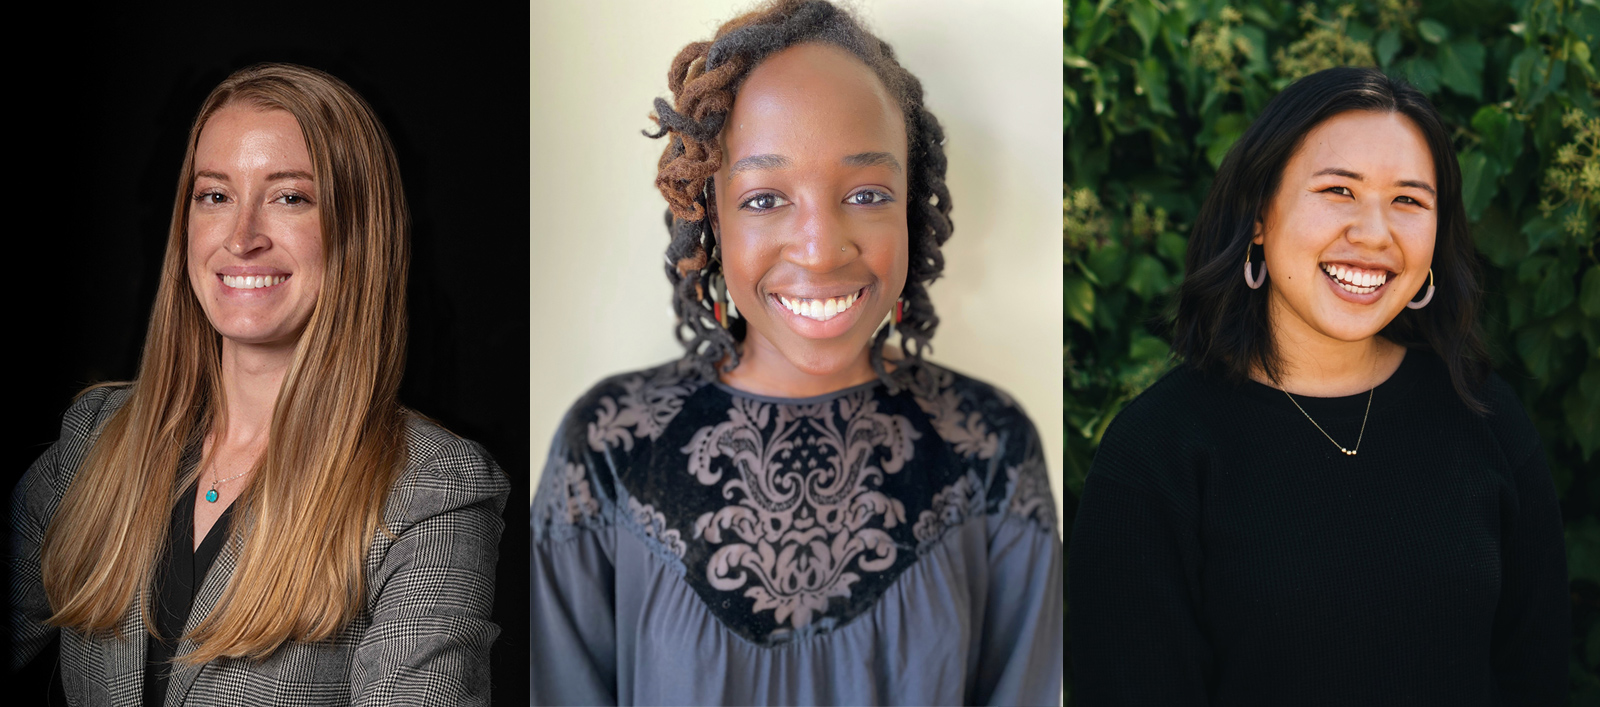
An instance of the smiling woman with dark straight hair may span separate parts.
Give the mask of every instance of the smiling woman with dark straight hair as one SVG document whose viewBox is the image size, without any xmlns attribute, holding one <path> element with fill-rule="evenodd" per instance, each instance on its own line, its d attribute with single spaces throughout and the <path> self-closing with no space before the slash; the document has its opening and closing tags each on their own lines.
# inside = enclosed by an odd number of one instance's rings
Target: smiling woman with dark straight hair
<svg viewBox="0 0 1600 707">
<path fill-rule="evenodd" d="M 1054 704 L 1059 698 L 1062 652 L 1062 565 L 1040 442 L 1032 422 L 1004 392 L 921 358 L 939 323 L 925 289 L 944 269 L 940 247 L 952 234 L 942 128 L 923 105 L 921 86 L 887 45 L 828 2 L 791 0 L 771 4 L 722 25 L 712 41 L 691 43 L 676 56 L 668 76 L 674 102 L 656 101 L 657 137 L 667 139 L 656 183 L 670 207 L 666 267 L 685 355 L 668 364 L 603 380 L 572 406 L 555 437 L 533 508 L 531 693 L 538 704 Z"/>
<path fill-rule="evenodd" d="M 1477 325 L 1479 290 L 1454 149 L 1436 111 L 1415 88 L 1372 69 L 1338 68 L 1304 77 L 1274 98 L 1225 158 L 1191 234 L 1172 341 L 1181 363 L 1127 407 L 1108 428 L 1085 484 L 1069 552 L 1075 700 L 1082 704 L 1509 705 L 1558 704 L 1565 700 L 1570 611 L 1560 510 L 1537 434 L 1509 385 L 1490 371 Z"/>
</svg>

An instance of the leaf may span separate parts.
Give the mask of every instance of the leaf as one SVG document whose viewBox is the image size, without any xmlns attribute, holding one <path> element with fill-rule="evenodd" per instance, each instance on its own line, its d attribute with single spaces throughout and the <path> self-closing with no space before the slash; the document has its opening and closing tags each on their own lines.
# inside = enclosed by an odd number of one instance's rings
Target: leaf
<svg viewBox="0 0 1600 707">
<path fill-rule="evenodd" d="M 1135 334 L 1130 343 L 1129 358 L 1135 362 L 1145 361 L 1162 360 L 1166 358 L 1170 351 L 1170 346 L 1163 340 L 1140 332 Z"/>
<path fill-rule="evenodd" d="M 1533 302 L 1535 316 L 1548 317 L 1555 315 L 1574 300 L 1573 276 L 1576 268 L 1574 261 L 1566 259 L 1558 259 L 1548 269 L 1544 276 L 1538 280 Z"/>
<path fill-rule="evenodd" d="M 1379 35 L 1375 47 L 1376 55 L 1380 66 L 1387 67 L 1401 47 L 1401 42 L 1398 28 L 1390 28 Z"/>
<path fill-rule="evenodd" d="M 1168 101 L 1167 70 L 1164 63 L 1152 56 L 1139 63 L 1136 69 L 1138 85 L 1149 102 L 1151 113 L 1177 117 Z"/>
<path fill-rule="evenodd" d="M 1164 232 L 1156 239 L 1156 249 L 1165 259 L 1181 268 L 1184 264 L 1187 250 L 1187 240 L 1184 236 L 1170 232 Z M 1600 282 L 1599 277 L 1596 282 Z"/>
<path fill-rule="evenodd" d="M 1565 419 L 1574 437 L 1581 447 L 1583 457 L 1586 462 L 1600 446 L 1600 395 L 1590 395 L 1589 390 L 1600 394 L 1600 362 L 1591 360 L 1587 369 L 1580 379 L 1580 385 L 1571 387 L 1563 398 L 1562 405 Z"/>
<path fill-rule="evenodd" d="M 1527 255 L 1526 243 L 1516 224 L 1506 214 L 1504 207 L 1499 204 L 1491 203 L 1479 220 L 1471 224 L 1473 239 L 1478 251 L 1494 265 L 1503 268 L 1510 267 Z"/>
<path fill-rule="evenodd" d="M 1485 105 L 1474 114 L 1471 121 L 1472 128 L 1479 134 L 1483 151 L 1503 167 L 1515 164 L 1523 149 L 1524 125 L 1507 110 L 1498 105 Z"/>
<path fill-rule="evenodd" d="M 1109 287 L 1122 281 L 1125 272 L 1126 262 L 1126 251 L 1118 240 L 1110 240 L 1103 246 L 1092 249 L 1087 259 L 1086 265 L 1093 275 L 1093 279 L 1102 287 Z"/>
<path fill-rule="evenodd" d="M 1558 244 L 1563 238 L 1563 233 L 1560 223 L 1556 220 L 1539 217 L 1529 220 L 1521 229 L 1522 233 L 1528 237 L 1528 255 L 1539 251 L 1545 244 Z"/>
<path fill-rule="evenodd" d="M 1469 36 L 1464 36 L 1454 41 L 1439 47 L 1438 62 L 1441 82 L 1447 87 L 1460 94 L 1482 101 L 1482 79 L 1485 56 L 1484 46 Z"/>
<path fill-rule="evenodd" d="M 1430 18 L 1426 18 L 1418 21 L 1417 28 L 1419 33 L 1424 40 L 1432 44 L 1439 44 L 1446 40 L 1450 37 L 1450 30 L 1444 25 L 1436 20 Z"/>
<path fill-rule="evenodd" d="M 1437 93 L 1439 89 L 1439 69 L 1433 61 L 1422 57 L 1411 57 L 1401 62 L 1398 66 L 1397 75 L 1413 85 L 1420 91 L 1429 95 Z"/>
<path fill-rule="evenodd" d="M 1547 326 L 1538 324 L 1534 324 L 1518 332 L 1516 339 L 1516 349 L 1527 370 L 1542 387 L 1550 383 L 1551 357 L 1555 342 Z"/>
<path fill-rule="evenodd" d="M 1497 179 L 1499 175 L 1499 165 L 1491 161 L 1482 153 L 1474 150 L 1460 156 L 1459 160 L 1462 178 L 1462 197 L 1469 221 L 1477 221 L 1498 190 Z"/>
<path fill-rule="evenodd" d="M 1225 157 L 1227 152 L 1243 133 L 1249 124 L 1249 119 L 1243 113 L 1229 113 L 1221 116 L 1213 123 L 1212 128 L 1214 135 L 1213 139 L 1206 151 L 1207 159 L 1214 168 L 1220 167 L 1221 163 Z"/>
<path fill-rule="evenodd" d="M 1091 318 L 1094 309 L 1095 297 L 1094 291 L 1087 280 L 1075 274 L 1067 274 L 1064 280 L 1064 304 L 1066 315 L 1069 319 L 1076 321 L 1087 329 L 1092 329 Z"/>
<path fill-rule="evenodd" d="M 1142 41 L 1145 54 L 1149 54 L 1153 40 L 1161 19 L 1160 13 L 1150 0 L 1132 0 L 1126 7 L 1127 15 L 1129 22 Z"/>
<path fill-rule="evenodd" d="M 1159 294 L 1168 286 L 1168 281 L 1166 269 L 1159 260 L 1150 255 L 1146 254 L 1138 257 L 1134 262 L 1129 272 L 1126 284 L 1127 288 L 1142 299 L 1147 301 Z"/>
<path fill-rule="evenodd" d="M 1600 266 L 1591 266 L 1584 275 L 1581 286 L 1581 293 L 1579 297 L 1579 307 L 1586 316 L 1593 318 L 1600 318 Z"/>
</svg>

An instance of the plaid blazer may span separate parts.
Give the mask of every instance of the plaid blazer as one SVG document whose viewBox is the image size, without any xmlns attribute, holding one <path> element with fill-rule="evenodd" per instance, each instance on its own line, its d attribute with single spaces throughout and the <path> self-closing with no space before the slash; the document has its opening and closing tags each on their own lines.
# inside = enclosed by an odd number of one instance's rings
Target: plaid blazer
<svg viewBox="0 0 1600 707">
<path fill-rule="evenodd" d="M 331 639 L 315 643 L 289 642 L 259 664 L 246 660 L 215 661 L 196 667 L 174 666 L 165 705 L 460 705 L 489 703 L 489 648 L 501 630 L 490 621 L 498 543 L 510 484 L 484 449 L 414 415 L 407 424 L 408 465 L 390 493 L 383 521 L 393 536 L 378 531 L 367 554 L 365 603 L 357 618 Z M 134 602 L 119 623 L 121 639 L 56 629 L 40 623 L 51 614 L 41 583 L 40 547 L 48 524 L 104 421 L 128 398 L 129 388 L 99 388 L 81 397 L 65 414 L 59 440 L 27 471 L 14 493 L 11 509 L 12 539 L 8 557 L 11 573 L 12 669 L 27 663 L 59 630 L 61 672 L 65 694 L 72 705 L 138 705 L 141 699 L 147 635 L 139 602 Z M 197 591 L 186 634 L 213 609 L 232 576 L 240 545 L 237 537 L 224 545 Z M 194 643 L 185 639 L 175 650 L 178 657 L 194 650 Z"/>
</svg>

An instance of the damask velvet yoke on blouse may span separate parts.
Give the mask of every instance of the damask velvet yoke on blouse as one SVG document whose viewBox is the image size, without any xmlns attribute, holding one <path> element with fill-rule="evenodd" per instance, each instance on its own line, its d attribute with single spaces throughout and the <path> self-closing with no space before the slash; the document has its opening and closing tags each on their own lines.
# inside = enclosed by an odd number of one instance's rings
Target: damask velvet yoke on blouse
<svg viewBox="0 0 1600 707">
<path fill-rule="evenodd" d="M 1063 561 L 1041 449 L 1033 424 L 1009 397 L 987 385 L 927 363 L 904 375 L 917 384 L 893 394 L 879 381 L 809 399 L 764 399 L 703 379 L 680 361 L 602 381 L 572 407 L 558 431 L 533 505 L 531 692 L 534 704 L 1057 704 L 1063 663 Z"/>
</svg>

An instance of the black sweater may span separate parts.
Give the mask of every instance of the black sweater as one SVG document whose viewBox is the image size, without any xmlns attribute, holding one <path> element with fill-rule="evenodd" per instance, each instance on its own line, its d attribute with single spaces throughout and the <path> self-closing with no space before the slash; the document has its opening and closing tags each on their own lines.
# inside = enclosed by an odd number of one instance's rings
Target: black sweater
<svg viewBox="0 0 1600 707">
<path fill-rule="evenodd" d="M 1128 405 L 1107 430 L 1084 487 L 1069 550 L 1069 601 L 1075 705 L 1525 705 L 1566 703 L 1570 610 L 1561 515 L 1537 434 L 1510 386 L 1492 375 L 1481 393 L 1491 414 L 1476 416 L 1456 396 L 1443 363 L 1428 351 L 1410 350 L 1394 375 L 1376 388 L 1358 456 L 1342 454 L 1280 390 L 1252 382 L 1234 386 L 1181 365 Z M 1339 398 L 1294 398 L 1336 441 L 1350 448 L 1358 438 L 1368 394 Z"/>
</svg>

